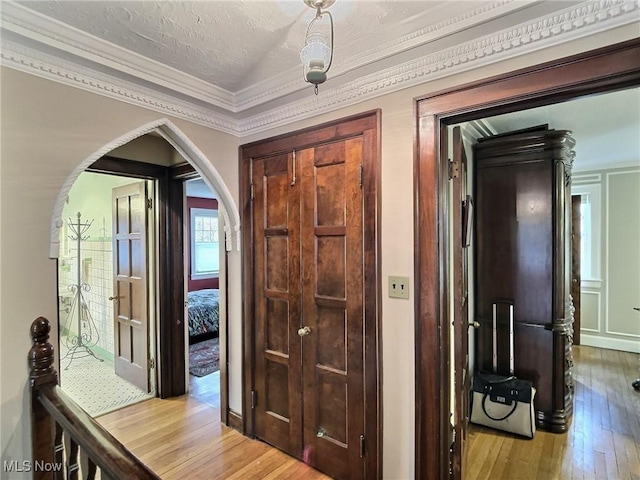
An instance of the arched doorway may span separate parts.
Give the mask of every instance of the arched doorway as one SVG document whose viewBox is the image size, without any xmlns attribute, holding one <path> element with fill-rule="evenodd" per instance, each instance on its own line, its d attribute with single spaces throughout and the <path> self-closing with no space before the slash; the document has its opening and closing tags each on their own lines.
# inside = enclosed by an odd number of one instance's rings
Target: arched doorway
<svg viewBox="0 0 640 480">
<path fill-rule="evenodd" d="M 59 192 L 51 223 L 50 257 L 58 259 L 60 252 L 60 230 L 63 226 L 62 213 L 71 188 L 83 172 L 107 173 L 155 183 L 154 215 L 157 234 L 157 258 L 153 269 L 156 316 L 155 338 L 159 355 L 155 354 L 158 386 L 158 395 L 164 398 L 185 393 L 187 386 L 186 371 L 184 305 L 184 236 L 182 219 L 184 214 L 184 182 L 187 177 L 198 176 L 216 193 L 219 202 L 225 241 L 223 251 L 229 251 L 239 247 L 239 238 L 234 242 L 233 232 L 239 233 L 239 216 L 237 208 L 226 185 L 212 164 L 192 142 L 168 120 L 162 119 L 143 126 L 117 138 L 81 162 L 69 176 Z M 131 161 L 121 156 L 115 157 L 113 153 L 149 134 L 172 150 L 175 158 L 174 165 L 170 167 L 149 163 Z M 226 373 L 226 365 L 222 361 L 221 412 L 226 424 L 228 383 Z M 222 280 L 220 287 L 223 299 L 226 286 Z M 222 341 L 221 350 L 226 347 L 226 342 Z M 221 351 L 221 358 L 226 356 L 226 352 Z"/>
</svg>

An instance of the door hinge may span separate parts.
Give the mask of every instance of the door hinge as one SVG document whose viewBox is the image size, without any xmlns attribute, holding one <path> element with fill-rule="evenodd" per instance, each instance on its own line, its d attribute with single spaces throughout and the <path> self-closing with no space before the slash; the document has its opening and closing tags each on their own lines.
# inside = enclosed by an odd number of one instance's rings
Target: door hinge
<svg viewBox="0 0 640 480">
<path fill-rule="evenodd" d="M 250 185 L 250 199 L 252 202 L 255 198 L 255 192 L 254 185 L 252 182 Z"/>
<path fill-rule="evenodd" d="M 364 168 L 363 164 L 360 165 L 359 176 L 359 185 L 361 189 L 363 186 L 363 174 Z"/>
<path fill-rule="evenodd" d="M 151 357 L 148 362 L 149 368 L 150 369 L 155 369 L 155 358 Z"/>
<path fill-rule="evenodd" d="M 459 170 L 460 166 L 458 161 L 453 161 L 449 159 L 448 170 L 448 176 L 449 180 L 451 180 L 455 178 L 458 178 L 459 174 Z"/>
<path fill-rule="evenodd" d="M 252 390 L 251 393 L 251 408 L 254 409 L 256 408 L 257 400 L 257 392 L 254 390 Z"/>
<path fill-rule="evenodd" d="M 293 150 L 292 155 L 292 179 L 290 183 L 290 186 L 295 186 L 296 184 L 296 152 L 297 151 Z"/>
<path fill-rule="evenodd" d="M 365 437 L 364 435 L 360 435 L 360 458 L 364 458 L 365 454 Z"/>
<path fill-rule="evenodd" d="M 151 198 L 147 198 L 147 203 L 146 201 L 147 207 L 147 209 L 151 209 L 153 205 L 153 199 Z"/>
</svg>

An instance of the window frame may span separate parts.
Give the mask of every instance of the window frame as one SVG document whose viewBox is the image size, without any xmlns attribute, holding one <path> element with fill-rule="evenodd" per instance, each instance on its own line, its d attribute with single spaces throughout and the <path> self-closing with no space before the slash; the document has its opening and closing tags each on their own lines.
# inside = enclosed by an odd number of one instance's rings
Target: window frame
<svg viewBox="0 0 640 480">
<path fill-rule="evenodd" d="M 193 207 L 189 209 L 190 239 L 189 237 L 190 249 L 190 280 L 202 280 L 218 278 L 220 270 L 219 258 L 220 238 L 218 214 L 218 209 L 198 207 Z M 217 241 L 211 243 L 218 244 L 218 257 L 217 259 L 218 269 L 201 273 L 197 273 L 197 267 L 195 231 L 195 223 L 198 216 L 216 218 Z"/>
<path fill-rule="evenodd" d="M 571 196 L 582 196 L 581 205 L 588 202 L 590 211 L 589 226 L 590 227 L 589 238 L 583 238 L 585 233 L 584 229 L 585 225 L 582 226 L 581 237 L 582 242 L 589 242 L 587 259 L 581 256 L 581 283 L 588 284 L 596 283 L 599 284 L 602 280 L 601 246 L 602 228 L 602 196 L 600 183 L 571 185 Z M 588 263 L 589 269 L 589 274 L 585 276 L 585 269 L 583 266 Z"/>
</svg>

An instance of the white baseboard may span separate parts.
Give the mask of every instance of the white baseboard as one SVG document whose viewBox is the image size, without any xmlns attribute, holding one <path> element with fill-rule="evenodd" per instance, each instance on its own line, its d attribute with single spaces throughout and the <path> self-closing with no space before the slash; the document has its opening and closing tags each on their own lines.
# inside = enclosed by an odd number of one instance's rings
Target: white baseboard
<svg viewBox="0 0 640 480">
<path fill-rule="evenodd" d="M 581 333 L 580 340 L 582 345 L 597 347 L 628 352 L 640 353 L 640 340 L 630 340 L 599 336 Z"/>
</svg>

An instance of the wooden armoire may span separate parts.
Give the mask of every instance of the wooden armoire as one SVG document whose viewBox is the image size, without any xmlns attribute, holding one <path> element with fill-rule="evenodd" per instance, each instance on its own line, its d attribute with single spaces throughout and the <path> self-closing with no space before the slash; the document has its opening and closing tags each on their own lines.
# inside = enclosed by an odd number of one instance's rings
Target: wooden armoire
<svg viewBox="0 0 640 480">
<path fill-rule="evenodd" d="M 474 145 L 476 226 L 475 277 L 475 303 L 476 321 L 480 324 L 476 337 L 476 371 L 492 372 L 494 363 L 493 344 L 497 344 L 497 369 L 499 374 L 510 374 L 510 350 L 514 353 L 513 363 L 515 376 L 532 381 L 537 391 L 535 402 L 537 427 L 555 432 L 564 432 L 568 429 L 573 411 L 572 346 L 573 311 L 570 293 L 571 271 L 571 207 L 570 182 L 575 142 L 569 131 L 548 129 L 546 125 L 481 139 Z M 510 317 L 513 317 L 513 341 L 509 333 Z M 494 315 L 497 326 L 494 343 Z"/>
</svg>

